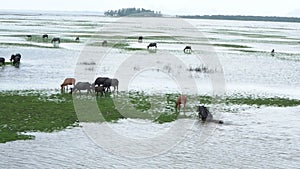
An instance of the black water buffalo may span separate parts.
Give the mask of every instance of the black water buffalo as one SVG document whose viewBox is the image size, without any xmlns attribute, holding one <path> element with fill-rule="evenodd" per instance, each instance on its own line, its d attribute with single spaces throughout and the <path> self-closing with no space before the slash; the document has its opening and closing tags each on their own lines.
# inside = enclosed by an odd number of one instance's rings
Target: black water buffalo
<svg viewBox="0 0 300 169">
<path fill-rule="evenodd" d="M 12 65 L 18 65 L 20 62 L 21 58 L 21 54 L 18 53 L 16 54 L 11 55 L 10 61 L 14 64 Z"/>
<path fill-rule="evenodd" d="M 49 36 L 46 34 L 42 35 L 43 40 L 44 39 L 47 38 L 47 40 Z"/>
<path fill-rule="evenodd" d="M 154 47 L 157 48 L 157 43 L 150 43 L 147 47 L 148 50 L 150 47 Z"/>
<path fill-rule="evenodd" d="M 5 58 L 1 57 L 0 58 L 0 65 L 5 65 Z"/>
<path fill-rule="evenodd" d="M 61 42 L 60 38 L 56 37 L 54 37 L 51 41 L 51 43 L 60 43 Z"/>
<path fill-rule="evenodd" d="M 197 106 L 198 110 L 198 115 L 199 119 L 200 119 L 204 122 L 213 122 L 221 124 L 225 123 L 221 120 L 217 120 L 213 119 L 213 116 L 205 106 Z"/>
<path fill-rule="evenodd" d="M 94 85 L 98 85 L 99 86 L 103 85 L 106 80 L 110 78 L 107 77 L 99 77 L 95 80 Z"/>
<path fill-rule="evenodd" d="M 138 42 L 141 43 L 143 39 L 143 36 L 139 36 L 138 38 Z"/>
<path fill-rule="evenodd" d="M 105 40 L 102 42 L 102 46 L 107 46 L 108 44 L 107 40 Z"/>
<path fill-rule="evenodd" d="M 32 37 L 32 35 L 26 35 L 27 39 L 31 39 Z"/>
<path fill-rule="evenodd" d="M 82 90 L 87 90 L 87 93 L 90 93 L 92 88 L 92 85 L 88 82 L 80 82 L 76 83 L 76 84 L 72 90 L 72 91 L 70 92 L 75 94 L 77 90 L 78 91 L 80 92 Z"/>
<path fill-rule="evenodd" d="M 183 51 L 185 52 L 183 53 L 191 53 L 192 51 L 192 50 L 191 46 L 186 46 Z"/>
<path fill-rule="evenodd" d="M 77 36 L 75 39 L 75 41 L 79 41 L 81 39 Z"/>
</svg>

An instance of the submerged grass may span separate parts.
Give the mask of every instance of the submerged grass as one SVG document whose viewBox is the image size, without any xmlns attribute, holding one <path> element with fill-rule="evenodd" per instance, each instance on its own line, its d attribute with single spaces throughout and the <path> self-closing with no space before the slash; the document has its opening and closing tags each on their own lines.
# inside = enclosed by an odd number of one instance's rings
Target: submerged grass
<svg viewBox="0 0 300 169">
<path fill-rule="evenodd" d="M 64 129 L 70 126 L 77 126 L 78 119 L 81 122 L 113 122 L 123 118 L 135 118 L 150 119 L 155 122 L 160 123 L 170 122 L 182 117 L 175 109 L 175 102 L 179 94 L 174 94 L 152 95 L 141 92 L 122 92 L 117 95 L 111 95 L 104 97 L 92 97 L 93 95 L 88 96 L 85 94 L 73 96 L 69 94 L 54 94 L 48 95 L 41 91 L 8 91 L 4 92 L 0 92 L 0 101 L 2 106 L 0 110 L 0 143 L 4 143 L 9 141 L 31 139 L 35 137 L 23 133 L 40 131 L 43 132 L 51 132 Z M 239 96 L 220 99 L 209 96 L 187 96 L 190 107 L 188 105 L 187 110 L 191 112 L 195 111 L 193 105 L 199 103 L 207 105 L 214 104 L 224 103 L 228 105 L 240 105 L 263 106 L 274 106 L 283 107 L 300 105 L 300 100 L 276 97 L 272 98 L 265 98 L 245 97 Z M 122 105 L 116 105 L 116 101 Z M 133 108 L 128 108 L 129 104 Z M 91 108 L 96 106 L 96 108 Z"/>
<path fill-rule="evenodd" d="M 44 48 L 52 48 L 54 47 L 46 46 L 38 45 L 26 43 L 6 43 L 2 42 L 1 41 L 0 46 L 6 46 L 6 47 L 10 46 L 17 47 L 15 46 L 22 47 L 29 47 Z"/>
<path fill-rule="evenodd" d="M 243 45 L 229 44 L 213 44 L 211 45 L 221 47 L 236 48 L 251 48 L 251 47 Z"/>
</svg>

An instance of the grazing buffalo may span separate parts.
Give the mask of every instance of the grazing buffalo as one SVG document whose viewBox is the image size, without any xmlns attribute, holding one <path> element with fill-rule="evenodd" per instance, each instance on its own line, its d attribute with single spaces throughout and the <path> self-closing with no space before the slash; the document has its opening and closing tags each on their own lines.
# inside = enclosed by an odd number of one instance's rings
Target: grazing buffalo
<svg viewBox="0 0 300 169">
<path fill-rule="evenodd" d="M 192 51 L 192 50 L 191 46 L 186 46 L 183 51 L 185 52 L 183 53 L 191 53 Z"/>
<path fill-rule="evenodd" d="M 12 65 L 18 66 L 20 63 L 21 58 L 21 54 L 17 53 L 18 54 L 13 55 L 15 54 L 11 55 L 10 61 L 14 64 Z"/>
<path fill-rule="evenodd" d="M 96 94 L 97 92 L 97 97 L 99 92 L 100 92 L 102 97 L 105 92 L 105 88 L 102 86 L 96 86 L 95 89 Z"/>
<path fill-rule="evenodd" d="M 143 39 L 143 36 L 139 36 L 138 38 L 138 42 L 141 43 Z"/>
<path fill-rule="evenodd" d="M 5 58 L 1 57 L 0 58 L 0 65 L 5 65 Z"/>
<path fill-rule="evenodd" d="M 32 35 L 26 35 L 26 36 L 28 40 L 32 39 Z"/>
<path fill-rule="evenodd" d="M 148 50 L 150 47 L 154 47 L 157 48 L 157 43 L 150 43 L 147 47 Z"/>
<path fill-rule="evenodd" d="M 176 103 L 176 108 L 175 106 L 176 110 L 178 110 L 180 113 L 180 106 L 182 103 L 185 110 L 185 108 L 187 99 L 186 96 L 181 95 L 179 96 L 178 97 Z"/>
<path fill-rule="evenodd" d="M 46 34 L 45 34 L 43 35 L 42 36 L 43 39 L 48 39 L 50 37 Z"/>
<path fill-rule="evenodd" d="M 56 37 L 54 37 L 51 41 L 51 43 L 60 43 L 61 42 L 60 38 Z"/>
<path fill-rule="evenodd" d="M 114 87 L 114 93 L 116 88 L 118 93 L 118 89 L 119 81 L 118 79 L 106 79 L 103 84 L 103 86 L 107 93 L 109 89 L 110 92 L 111 90 L 110 88 L 111 86 Z"/>
<path fill-rule="evenodd" d="M 95 80 L 94 85 L 98 85 L 99 86 L 103 85 L 106 80 L 110 78 L 107 77 L 99 77 Z"/>
<path fill-rule="evenodd" d="M 114 93 L 116 88 L 118 93 L 119 80 L 117 79 L 112 79 L 111 84 L 112 87 L 114 87 Z"/>
<path fill-rule="evenodd" d="M 61 90 L 63 91 L 65 87 L 66 85 L 68 90 L 68 85 L 73 85 L 74 86 L 76 81 L 75 78 L 65 78 L 64 82 L 61 84 Z"/>
<path fill-rule="evenodd" d="M 70 92 L 75 94 L 77 90 L 78 91 L 80 92 L 82 90 L 87 90 L 87 93 L 90 93 L 92 88 L 92 85 L 88 82 L 78 82 L 74 87 L 72 91 Z"/>
<path fill-rule="evenodd" d="M 102 46 L 107 46 L 108 44 L 107 40 L 105 40 L 102 42 Z"/>
</svg>

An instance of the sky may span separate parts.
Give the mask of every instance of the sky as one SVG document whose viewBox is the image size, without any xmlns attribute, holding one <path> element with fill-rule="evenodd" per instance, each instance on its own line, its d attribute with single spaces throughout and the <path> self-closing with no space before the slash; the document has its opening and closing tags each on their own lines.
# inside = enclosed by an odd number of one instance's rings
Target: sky
<svg viewBox="0 0 300 169">
<path fill-rule="evenodd" d="M 268 16 L 287 16 L 300 17 L 300 0 L 180 0 L 130 0 L 10 0 L 3 3 L 1 3 L 0 10 L 38 10 L 47 11 L 51 10 L 58 11 L 96 11 L 103 12 L 110 9 L 117 9 L 131 7 L 150 9 L 156 11 L 160 11 L 164 14 L 175 15 L 219 15 L 217 14 L 226 15 L 245 15 Z"/>
</svg>

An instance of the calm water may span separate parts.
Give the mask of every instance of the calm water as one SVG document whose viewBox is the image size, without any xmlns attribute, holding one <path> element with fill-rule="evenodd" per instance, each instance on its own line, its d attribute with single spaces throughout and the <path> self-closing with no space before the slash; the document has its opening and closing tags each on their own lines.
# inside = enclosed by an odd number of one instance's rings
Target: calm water
<svg viewBox="0 0 300 169">
<path fill-rule="evenodd" d="M 0 90 L 19 90 L 28 89 L 53 90 L 58 89 L 64 78 L 77 76 L 91 82 L 98 76 L 114 76 L 116 72 L 120 72 L 124 76 L 118 78 L 130 79 L 128 83 L 120 80 L 120 90 L 134 89 L 157 93 L 172 92 L 179 92 L 181 87 L 176 78 L 183 79 L 181 70 L 186 70 L 177 64 L 183 62 L 185 67 L 195 67 L 203 65 L 203 61 L 199 61 L 198 55 L 217 58 L 221 66 L 225 83 L 224 88 L 227 95 L 233 95 L 237 94 L 276 97 L 300 98 L 300 52 L 299 48 L 300 36 L 300 25 L 295 23 L 254 22 L 236 21 L 194 20 L 183 20 L 188 23 L 190 27 L 171 26 L 160 24 L 177 21 L 173 18 L 154 19 L 154 28 L 146 24 L 140 24 L 140 18 L 119 19 L 95 16 L 43 15 L 0 15 L 0 55 L 8 60 L 10 55 L 14 53 L 21 53 L 22 57 L 20 69 L 10 66 L 0 67 Z M 201 167 L 214 168 L 298 168 L 300 164 L 300 111 L 299 106 L 287 108 L 267 107 L 256 108 L 239 105 L 229 105 L 227 113 L 222 111 L 221 117 L 226 123 L 222 125 L 200 123 L 192 119 L 177 120 L 176 124 L 193 124 L 184 131 L 185 137 L 179 140 L 175 140 L 177 133 L 168 129 L 176 123 L 158 124 L 142 120 L 122 120 L 108 125 L 112 130 L 124 137 L 134 140 L 146 141 L 152 137 L 162 137 L 169 134 L 174 136 L 167 142 L 158 142 L 162 145 L 177 142 L 160 153 L 155 152 L 155 144 L 148 144 L 150 150 L 148 156 L 130 155 L 123 153 L 135 149 L 129 144 L 111 151 L 91 138 L 85 129 L 86 124 L 80 124 L 83 126 L 52 133 L 29 133 L 36 136 L 35 140 L 25 141 L 17 141 L 0 144 L 0 168 L 142 168 L 197 168 Z M 128 42 L 131 48 L 145 48 L 149 42 L 158 42 L 158 50 L 154 53 L 106 48 L 93 46 L 93 50 L 86 50 L 90 43 L 96 42 L 100 43 L 106 39 L 113 42 Z M 42 48 L 51 44 L 26 41 L 25 34 L 41 35 L 46 33 L 55 36 L 70 39 L 81 36 L 81 43 L 62 43 L 59 48 Z M 195 79 L 198 94 L 213 94 L 212 84 L 219 82 L 211 80 L 212 75 L 204 73 L 192 73 L 187 79 Z M 188 45 L 192 45 L 194 51 L 191 55 L 183 54 L 182 50 L 186 43 L 178 43 L 179 38 L 188 39 Z M 154 63 L 164 71 L 157 71 L 156 68 L 144 70 L 153 59 L 166 58 Z M 137 43 L 135 38 L 125 38 L 139 35 L 147 36 L 143 43 Z M 169 35 L 161 32 L 173 29 L 178 32 L 177 39 Z M 107 146 L 116 147 L 122 144 L 113 138 Z M 100 132 L 105 129 L 104 124 L 97 124 Z M 178 57 L 178 63 L 169 58 L 169 55 Z M 132 71 L 133 75 L 126 71 L 126 61 L 130 63 L 128 71 Z M 276 51 L 274 56 L 270 55 L 272 48 Z M 169 76 L 167 72 L 175 72 L 175 76 Z M 192 86 L 184 86 L 192 92 Z M 132 56 L 138 58 L 131 61 Z M 30 47 L 36 44 L 40 47 Z M 146 39 L 150 35 L 154 37 Z"/>
</svg>

